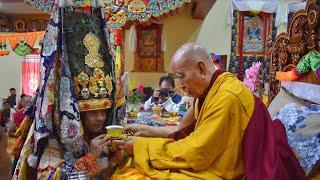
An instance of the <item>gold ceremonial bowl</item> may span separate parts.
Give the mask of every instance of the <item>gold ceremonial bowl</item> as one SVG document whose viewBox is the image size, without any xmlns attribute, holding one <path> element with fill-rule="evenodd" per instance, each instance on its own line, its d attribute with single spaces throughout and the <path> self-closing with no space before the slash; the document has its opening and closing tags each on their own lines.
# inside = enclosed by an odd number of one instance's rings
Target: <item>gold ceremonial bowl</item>
<svg viewBox="0 0 320 180">
<path fill-rule="evenodd" d="M 110 136 L 112 138 L 121 138 L 121 137 L 123 133 L 123 126 L 115 125 L 110 125 L 112 126 L 107 126 L 106 129 L 106 134 Z"/>
<path fill-rule="evenodd" d="M 153 114 L 154 113 L 158 115 L 158 116 L 162 116 L 163 108 L 163 107 L 155 105 L 152 107 Z"/>
</svg>

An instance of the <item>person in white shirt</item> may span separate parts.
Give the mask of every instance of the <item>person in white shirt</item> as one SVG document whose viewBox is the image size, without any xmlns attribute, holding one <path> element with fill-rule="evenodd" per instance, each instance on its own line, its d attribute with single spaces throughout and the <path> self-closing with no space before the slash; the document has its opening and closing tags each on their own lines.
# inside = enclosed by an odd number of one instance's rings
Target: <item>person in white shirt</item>
<svg viewBox="0 0 320 180">
<path fill-rule="evenodd" d="M 171 112 L 177 112 L 179 111 L 179 107 L 182 102 L 182 96 L 181 96 L 174 91 L 175 86 L 173 78 L 170 76 L 163 76 L 165 77 L 161 77 L 159 83 L 160 89 L 155 89 L 153 95 L 145 102 L 144 106 L 144 110 L 146 111 L 150 111 L 153 105 L 157 104 L 158 105 L 163 107 L 166 111 Z"/>
</svg>

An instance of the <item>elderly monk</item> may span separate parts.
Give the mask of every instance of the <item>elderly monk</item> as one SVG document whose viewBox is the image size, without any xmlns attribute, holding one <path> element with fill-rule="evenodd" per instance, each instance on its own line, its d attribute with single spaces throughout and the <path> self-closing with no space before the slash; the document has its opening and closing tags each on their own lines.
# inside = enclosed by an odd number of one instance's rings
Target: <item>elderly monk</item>
<svg viewBox="0 0 320 180">
<path fill-rule="evenodd" d="M 119 146 L 134 157 L 134 167 L 148 176 L 157 179 L 193 179 L 197 178 L 204 179 L 285 179 L 304 178 L 303 171 L 293 153 L 286 143 L 286 139 L 280 142 L 284 144 L 283 152 L 287 155 L 287 159 L 291 169 L 287 170 L 282 164 L 278 165 L 281 159 L 276 147 L 277 140 L 273 136 L 273 124 L 264 104 L 247 89 L 243 83 L 230 73 L 224 72 L 212 63 L 210 54 L 206 48 L 193 43 L 188 43 L 177 50 L 172 59 L 172 69 L 184 91 L 196 99 L 194 106 L 188 112 L 186 117 L 182 121 L 182 125 L 174 128 L 162 128 L 157 130 L 144 127 L 139 130 L 132 126 L 126 129 L 135 131 L 136 135 L 163 137 L 175 131 L 169 138 L 158 138 L 136 137 L 127 142 L 123 141 L 118 142 Z M 117 178 L 125 177 L 126 173 L 123 169 L 121 173 L 116 173 Z M 282 138 L 284 134 L 279 133 Z M 271 154 L 270 157 L 266 152 Z"/>
</svg>

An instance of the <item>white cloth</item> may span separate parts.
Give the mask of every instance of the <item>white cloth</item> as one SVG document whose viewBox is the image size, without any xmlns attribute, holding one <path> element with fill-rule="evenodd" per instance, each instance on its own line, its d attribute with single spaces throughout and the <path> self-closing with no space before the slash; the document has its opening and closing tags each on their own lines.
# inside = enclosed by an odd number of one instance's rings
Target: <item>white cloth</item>
<svg viewBox="0 0 320 180">
<path fill-rule="evenodd" d="M 297 97 L 302 99 L 310 101 L 315 103 L 320 104 L 320 85 L 306 83 L 294 81 L 283 81 L 281 84 L 282 86 L 292 94 Z"/>
<path fill-rule="evenodd" d="M 135 52 L 136 51 L 137 41 L 136 30 L 135 25 L 132 25 L 130 29 L 129 38 L 129 49 L 131 52 Z"/>
<path fill-rule="evenodd" d="M 161 49 L 164 53 L 166 51 L 167 47 L 167 33 L 165 24 L 163 24 L 162 33 L 161 42 L 162 40 L 161 45 Z"/>
<path fill-rule="evenodd" d="M 305 8 L 306 4 L 306 2 L 289 2 L 287 5 L 287 7 L 282 7 L 280 12 L 280 8 L 278 8 L 277 16 L 276 17 L 275 26 L 277 27 L 281 25 L 281 24 L 285 24 L 288 23 L 288 14 L 290 13 L 294 13 L 300 10 Z M 286 12 L 283 12 L 284 11 Z"/>
<path fill-rule="evenodd" d="M 267 13 L 276 13 L 278 6 L 278 1 L 274 0 L 232 0 L 232 3 L 235 10 L 242 11 L 247 11 L 256 10 L 261 11 Z"/>
<path fill-rule="evenodd" d="M 302 9 L 305 9 L 306 3 L 307 2 L 299 2 L 295 3 L 289 3 L 288 8 L 290 13 L 293 13 L 298 11 Z"/>
<path fill-rule="evenodd" d="M 229 16 L 226 24 L 233 25 L 233 12 L 234 10 L 241 11 L 251 11 L 256 10 L 254 11 L 259 11 L 267 13 L 276 13 L 276 16 L 279 16 L 280 9 L 279 8 L 279 4 L 277 0 L 230 0 L 229 7 Z"/>
<path fill-rule="evenodd" d="M 247 11 L 256 10 L 268 13 L 276 13 L 276 17 L 275 24 L 276 28 L 282 24 L 288 23 L 288 15 L 289 13 L 293 13 L 305 8 L 306 4 L 306 2 L 301 2 L 297 0 L 298 1 L 287 2 L 283 3 L 287 5 L 287 7 L 280 7 L 279 2 L 276 0 L 270 0 L 272 1 L 266 0 L 229 0 L 229 13 L 228 17 L 227 24 L 232 25 L 233 25 L 233 12 L 234 10 L 241 11 Z"/>
</svg>

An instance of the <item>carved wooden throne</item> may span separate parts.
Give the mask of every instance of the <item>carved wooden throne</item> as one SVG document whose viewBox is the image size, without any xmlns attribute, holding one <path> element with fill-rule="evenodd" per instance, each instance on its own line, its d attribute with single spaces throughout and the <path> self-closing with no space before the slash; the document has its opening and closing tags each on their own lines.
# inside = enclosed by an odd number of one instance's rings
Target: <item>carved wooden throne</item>
<svg viewBox="0 0 320 180">
<path fill-rule="evenodd" d="M 297 65 L 301 58 L 310 51 L 315 50 L 320 51 L 320 26 L 319 22 L 320 10 L 320 0 L 308 0 L 307 4 L 304 10 L 301 10 L 295 13 L 289 26 L 288 32 L 279 34 L 276 39 L 271 49 L 270 54 L 270 65 L 269 88 L 269 101 L 270 103 L 280 90 L 280 81 L 275 79 L 276 73 L 278 71 L 285 71 Z M 320 80 L 316 78 L 314 72 L 310 72 L 302 75 L 297 81 L 299 81 L 316 84 L 320 84 Z"/>
</svg>

